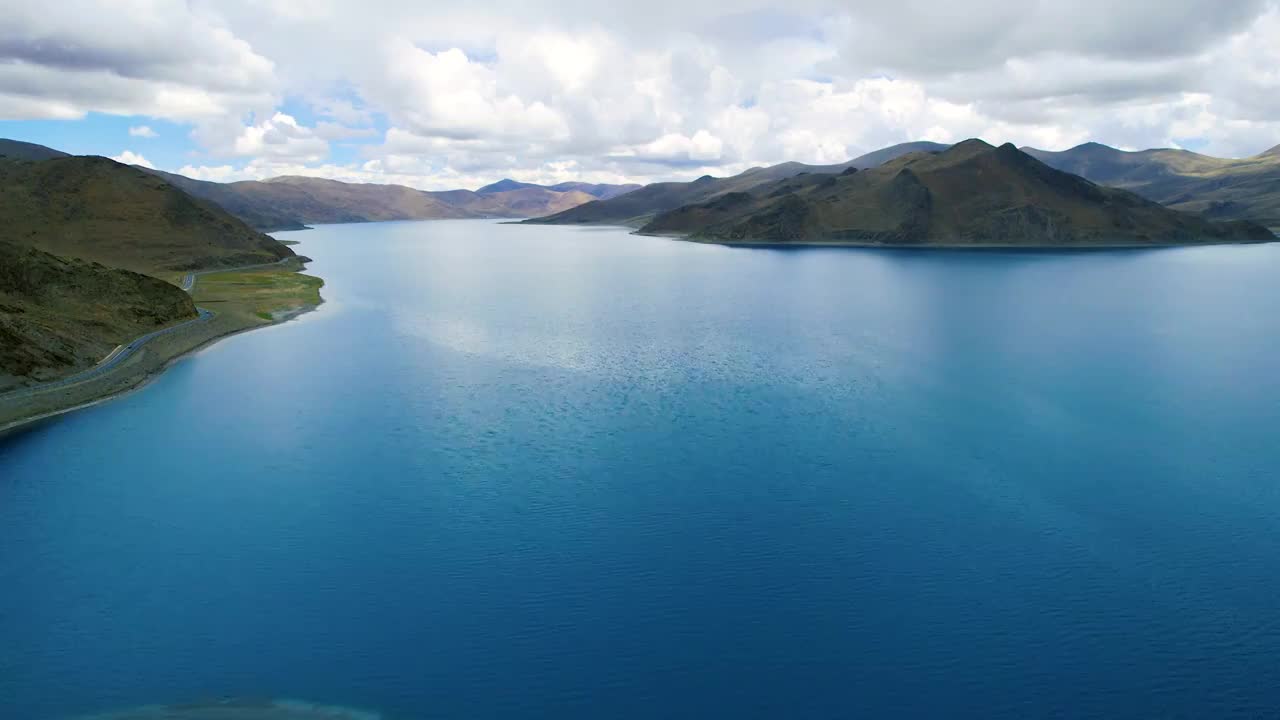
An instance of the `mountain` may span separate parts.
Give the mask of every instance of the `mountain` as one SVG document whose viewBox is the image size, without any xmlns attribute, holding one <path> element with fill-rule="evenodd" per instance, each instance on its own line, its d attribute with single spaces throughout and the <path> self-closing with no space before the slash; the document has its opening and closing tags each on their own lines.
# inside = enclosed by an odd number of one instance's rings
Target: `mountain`
<svg viewBox="0 0 1280 720">
<path fill-rule="evenodd" d="M 570 181 L 548 186 L 547 189 L 558 192 L 578 191 L 591 196 L 596 199 L 610 199 L 643 187 L 638 184 L 621 184 L 587 183 Z"/>
<path fill-rule="evenodd" d="M 458 218 L 478 216 L 431 194 L 403 186 L 348 183 L 313 177 L 283 176 L 263 181 L 243 181 L 224 183 L 194 180 L 180 175 L 141 168 L 167 180 L 191 194 L 217 204 L 255 228 L 267 231 L 300 229 L 311 223 L 339 223 L 413 219 Z"/>
<path fill-rule="evenodd" d="M 295 255 L 288 247 L 257 231 L 213 204 L 194 198 L 159 177 L 102 157 L 82 157 L 22 148 L 25 155 L 43 160 L 0 158 L 0 321 L 0 389 L 61 376 L 93 366 L 117 346 L 154 330 L 197 316 L 191 297 L 176 285 L 149 275 L 173 276 L 185 271 L 271 262 Z"/>
<path fill-rule="evenodd" d="M 196 180 L 156 170 L 140 168 L 163 178 L 193 195 L 216 203 L 254 227 L 267 231 L 302 228 L 311 223 L 334 223 L 457 218 L 524 218 L 559 212 L 602 196 L 611 197 L 634 186 L 563 183 L 552 188 L 505 179 L 477 190 L 423 191 L 400 185 L 343 182 L 313 177 L 285 176 L 265 180 L 218 183 Z"/>
<path fill-rule="evenodd" d="M 994 147 L 980 140 L 969 140 L 938 153 L 910 153 L 872 169 L 859 171 L 853 166 L 838 174 L 803 174 L 661 213 L 641 228 L 642 233 L 685 235 L 712 241 L 907 245 L 1036 246 L 1147 245 L 1210 242 L 1249 242 L 1275 239 L 1265 228 L 1246 222 L 1216 223 L 1195 215 L 1174 211 L 1124 190 L 1101 187 L 1079 177 L 1049 167 L 1010 144 Z"/>
<path fill-rule="evenodd" d="M 527 188 L 540 187 L 534 184 L 521 182 L 510 179 L 504 179 L 478 189 L 474 192 L 483 195 Z"/>
<path fill-rule="evenodd" d="M 416 219 L 474 217 L 472 213 L 431 194 L 401 185 L 359 184 L 312 177 L 282 176 L 263 181 L 248 181 L 234 184 L 238 189 L 255 194 L 276 209 L 295 215 L 303 223 L 334 223 Z"/>
<path fill-rule="evenodd" d="M 0 138 L 0 158 L 34 161 L 38 161 L 69 156 L 67 153 L 33 143 Z"/>
<path fill-rule="evenodd" d="M 818 175 L 839 173 L 851 167 L 862 169 L 873 167 L 913 152 L 941 150 L 949 146 L 928 142 L 914 142 L 896 145 L 864 155 L 847 162 L 833 165 L 812 165 L 796 162 L 788 162 L 766 167 L 755 167 L 728 178 L 705 176 L 691 182 L 667 182 L 650 184 L 615 197 L 601 197 L 600 201 L 585 204 L 563 212 L 525 221 L 537 224 L 612 224 L 640 227 L 659 214 L 687 205 L 708 202 L 717 197 L 737 193 L 750 192 L 754 189 L 783 179 L 806 174 Z"/>
<path fill-rule="evenodd" d="M 588 202 L 595 201 L 595 197 L 587 193 L 575 190 L 563 191 L 556 191 L 540 186 L 531 186 L 482 196 L 497 200 L 498 206 L 485 211 L 489 216 L 500 217 L 532 217 L 561 212 Z"/>
<path fill-rule="evenodd" d="M 705 202 L 717 196 L 737 192 L 746 192 L 756 187 L 802 173 L 828 169 L 828 166 L 812 166 L 792 162 L 765 168 L 752 168 L 738 175 L 727 178 L 702 177 L 691 182 L 669 182 L 653 183 L 619 196 L 591 202 L 555 214 L 524 221 L 535 224 L 612 224 L 639 227 L 660 213 L 693 203 Z"/>
<path fill-rule="evenodd" d="M 945 151 L 951 145 L 927 141 L 918 141 L 898 144 L 865 154 L 841 166 L 841 170 L 851 166 L 861 170 L 874 168 L 908 154 L 918 152 L 928 152 L 935 153 Z"/>
<path fill-rule="evenodd" d="M 1280 227 L 1280 146 L 1253 157 L 1242 159 L 1223 159 L 1178 149 L 1156 149 L 1133 152 L 1123 151 L 1097 143 L 1087 143 L 1065 151 L 1054 152 L 1028 148 L 1023 150 L 1052 167 L 1079 175 L 1098 183 L 1126 189 L 1176 209 L 1203 214 L 1214 219 L 1245 219 Z"/>
<path fill-rule="evenodd" d="M 197 316 L 190 296 L 170 283 L 145 275 L 53 255 L 9 241 L 0 241 L 0 391 L 29 382 L 54 378 L 91 367 L 115 347 L 158 328 Z"/>
<path fill-rule="evenodd" d="M 499 192 L 507 192 L 515 190 L 530 190 L 534 188 L 556 192 L 580 192 L 590 196 L 586 201 L 597 200 L 607 200 L 627 193 L 640 188 L 639 184 L 623 184 L 576 182 L 565 182 L 553 184 L 536 184 L 529 182 L 514 181 L 510 178 L 505 178 L 492 184 L 487 184 L 475 192 L 481 195 L 492 195 Z"/>
<path fill-rule="evenodd" d="M 572 181 L 546 186 L 516 181 L 511 179 L 503 179 L 474 191 L 478 194 L 485 195 L 520 190 L 539 188 L 558 193 L 577 192 L 590 196 L 589 199 L 607 199 L 621 195 L 641 187 L 637 184 L 622 184 L 590 183 Z"/>
<path fill-rule="evenodd" d="M 306 225 L 297 219 L 296 215 L 278 206 L 253 189 L 258 183 L 220 183 L 193 179 L 182 175 L 136 166 L 140 170 L 156 175 L 193 196 L 212 202 L 257 230 L 264 232 L 305 229 Z"/>
<path fill-rule="evenodd" d="M 174 273 L 194 269 L 270 262 L 294 255 L 291 250 L 274 239 L 256 231 L 213 204 L 192 197 L 158 177 L 100 156 L 65 156 L 38 162 L 0 159 L 0 225 L 7 240 L 66 258 L 76 258 L 144 273 Z"/>
</svg>

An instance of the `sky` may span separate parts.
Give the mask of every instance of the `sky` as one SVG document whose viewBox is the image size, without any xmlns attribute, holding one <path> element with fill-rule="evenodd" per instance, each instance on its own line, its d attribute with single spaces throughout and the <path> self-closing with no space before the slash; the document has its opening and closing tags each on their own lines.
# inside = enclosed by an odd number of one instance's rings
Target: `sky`
<svg viewBox="0 0 1280 720">
<path fill-rule="evenodd" d="M 217 182 L 300 173 L 349 181 L 398 183 L 425 189 L 472 188 L 506 177 L 532 182 L 646 182 L 727 174 L 787 160 L 833 164 L 900 141 L 952 142 L 972 137 L 1057 150 L 1094 140 L 1126 149 L 1180 147 L 1223 157 L 1246 157 L 1280 144 L 1280 0 L 786 0 L 650 0 L 618 3 L 598 0 L 0 0 L 0 136 L 37 142 L 78 154 L 97 154 Z"/>
</svg>

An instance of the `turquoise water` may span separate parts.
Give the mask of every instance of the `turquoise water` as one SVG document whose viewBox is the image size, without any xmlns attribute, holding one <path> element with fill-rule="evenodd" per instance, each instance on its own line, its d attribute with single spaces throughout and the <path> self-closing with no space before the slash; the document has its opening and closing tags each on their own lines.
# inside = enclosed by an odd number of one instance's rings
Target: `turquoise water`
<svg viewBox="0 0 1280 720">
<path fill-rule="evenodd" d="M 735 249 L 629 236 L 622 231 L 445 221 L 325 227 L 293 235 L 327 282 L 325 306 L 295 322 L 229 339 L 180 363 L 143 391 L 0 442 L 0 717 L 39 720 L 145 704 L 222 696 L 286 697 L 381 712 L 386 718 L 963 717 L 1260 717 L 1280 711 L 1280 443 L 1280 245 L 1083 253 Z"/>
</svg>

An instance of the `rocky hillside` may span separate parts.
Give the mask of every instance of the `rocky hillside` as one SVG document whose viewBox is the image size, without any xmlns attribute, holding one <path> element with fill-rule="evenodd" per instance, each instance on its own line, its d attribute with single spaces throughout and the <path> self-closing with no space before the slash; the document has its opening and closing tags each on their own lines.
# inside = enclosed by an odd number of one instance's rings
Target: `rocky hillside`
<svg viewBox="0 0 1280 720">
<path fill-rule="evenodd" d="M 189 296 L 176 286 L 153 277 L 53 255 L 8 241 L 0 241 L 0 392 L 29 382 L 54 378 L 91 367 L 117 346 L 151 331 L 179 321 L 195 317 L 196 311 Z"/>
<path fill-rule="evenodd" d="M 867 171 L 851 167 L 837 174 L 805 174 L 664 212 L 642 227 L 641 232 L 680 235 L 725 242 L 832 243 L 904 245 L 1045 246 L 1138 245 L 1265 241 L 1273 238 L 1265 228 L 1247 222 L 1217 223 L 1191 214 L 1174 211 L 1124 190 L 1101 187 L 1077 176 L 1053 169 L 1008 144 L 997 148 L 979 140 L 970 140 L 938 153 L 912 153 Z"/>
</svg>

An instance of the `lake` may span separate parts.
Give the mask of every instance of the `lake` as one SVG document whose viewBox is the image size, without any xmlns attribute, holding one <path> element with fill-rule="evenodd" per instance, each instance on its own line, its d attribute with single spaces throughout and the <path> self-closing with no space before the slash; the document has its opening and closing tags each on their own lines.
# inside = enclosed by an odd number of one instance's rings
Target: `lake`
<svg viewBox="0 0 1280 720">
<path fill-rule="evenodd" d="M 1280 713 L 1280 371 L 1280 245 L 1063 253 L 730 248 L 632 236 L 619 229 L 508 226 L 479 220 L 329 226 L 290 235 L 327 283 L 322 309 L 280 326 L 230 338 L 177 364 L 144 390 L 0 441 L 0 717 L 45 720 L 151 703 L 231 696 L 294 698 L 365 709 L 388 718 L 1264 717 Z"/>
</svg>

